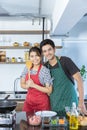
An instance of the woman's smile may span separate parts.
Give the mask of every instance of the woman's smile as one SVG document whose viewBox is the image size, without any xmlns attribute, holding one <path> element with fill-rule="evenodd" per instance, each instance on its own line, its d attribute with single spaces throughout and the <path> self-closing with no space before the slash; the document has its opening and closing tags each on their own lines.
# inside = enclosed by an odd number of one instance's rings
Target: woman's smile
<svg viewBox="0 0 87 130">
<path fill-rule="evenodd" d="M 40 64 L 41 60 L 41 58 L 35 53 L 37 52 L 31 52 L 30 55 L 30 60 L 32 61 L 33 65 L 37 65 Z"/>
</svg>

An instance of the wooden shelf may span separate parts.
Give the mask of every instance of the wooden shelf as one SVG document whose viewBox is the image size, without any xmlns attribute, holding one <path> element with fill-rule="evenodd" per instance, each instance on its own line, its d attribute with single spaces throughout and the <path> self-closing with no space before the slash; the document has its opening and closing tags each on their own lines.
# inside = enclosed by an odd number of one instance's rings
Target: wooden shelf
<svg viewBox="0 0 87 130">
<path fill-rule="evenodd" d="M 29 49 L 33 46 L 16 46 L 18 47 L 10 46 L 0 46 L 0 49 Z M 61 46 L 56 46 L 56 49 L 60 49 L 64 47 Z"/>
<path fill-rule="evenodd" d="M 43 33 L 43 31 L 41 30 L 0 30 L 0 34 L 16 34 L 23 35 L 21 34 L 25 35 L 24 34 L 28 35 L 29 34 L 30 35 L 34 34 L 32 35 L 38 35 Z M 50 31 L 49 30 L 45 30 L 44 33 L 45 34 L 49 34 Z"/>
<path fill-rule="evenodd" d="M 0 62 L 0 64 L 25 64 L 25 62 Z"/>
<path fill-rule="evenodd" d="M 64 47 L 62 46 L 56 46 L 56 49 L 60 49 Z"/>
<path fill-rule="evenodd" d="M 26 46 L 28 47 L 22 46 L 15 47 L 13 46 L 0 46 L 0 49 L 29 49 L 33 46 Z M 0 64 L 25 64 L 25 62 L 0 62 Z M 56 49 L 61 49 L 63 47 L 61 46 L 56 46 Z"/>
<path fill-rule="evenodd" d="M 0 46 L 0 49 L 30 49 L 32 47 L 30 46 L 16 46 L 18 47 L 10 46 Z"/>
</svg>

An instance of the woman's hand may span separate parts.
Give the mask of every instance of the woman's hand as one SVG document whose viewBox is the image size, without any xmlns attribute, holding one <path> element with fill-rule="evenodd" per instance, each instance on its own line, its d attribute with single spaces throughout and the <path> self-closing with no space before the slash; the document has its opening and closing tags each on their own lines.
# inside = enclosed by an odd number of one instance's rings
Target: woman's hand
<svg viewBox="0 0 87 130">
<path fill-rule="evenodd" d="M 49 96 L 51 94 L 52 90 L 52 86 L 49 86 L 49 84 L 47 84 L 43 87 L 36 84 L 34 82 L 32 79 L 28 79 L 30 80 L 26 81 L 26 86 L 27 90 L 30 86 L 30 88 L 34 88 L 40 91 L 48 94 Z"/>
<path fill-rule="evenodd" d="M 30 79 L 26 81 L 26 84 L 29 89 L 29 87 L 33 88 L 35 84 L 34 83 L 32 79 Z"/>
</svg>

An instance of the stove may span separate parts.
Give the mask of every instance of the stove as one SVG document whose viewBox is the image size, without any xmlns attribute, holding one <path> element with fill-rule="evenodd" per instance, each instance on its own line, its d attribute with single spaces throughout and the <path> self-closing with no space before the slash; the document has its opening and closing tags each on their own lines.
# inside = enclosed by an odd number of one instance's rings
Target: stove
<svg viewBox="0 0 87 130">
<path fill-rule="evenodd" d="M 15 110 L 9 113 L 0 113 L 0 130 L 1 130 L 1 128 L 11 128 L 14 127 L 16 123 L 16 113 Z M 5 129 L 8 130 L 8 129 Z M 10 129 L 9 130 L 10 130 Z"/>
</svg>

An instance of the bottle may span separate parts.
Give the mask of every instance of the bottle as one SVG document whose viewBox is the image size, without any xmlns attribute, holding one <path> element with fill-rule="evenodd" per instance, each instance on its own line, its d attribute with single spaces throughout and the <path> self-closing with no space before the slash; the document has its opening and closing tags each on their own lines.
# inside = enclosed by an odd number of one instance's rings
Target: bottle
<svg viewBox="0 0 87 130">
<path fill-rule="evenodd" d="M 76 107 L 76 103 L 74 102 L 73 101 L 72 106 L 70 118 L 69 125 L 71 130 L 78 130 L 78 113 Z"/>
<path fill-rule="evenodd" d="M 29 60 L 29 52 L 27 51 L 25 51 L 24 56 L 24 61 L 27 62 L 25 61 Z"/>
</svg>

